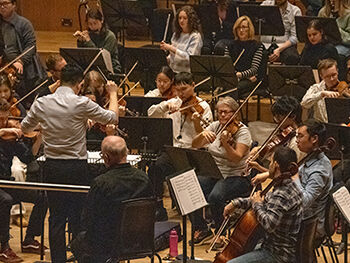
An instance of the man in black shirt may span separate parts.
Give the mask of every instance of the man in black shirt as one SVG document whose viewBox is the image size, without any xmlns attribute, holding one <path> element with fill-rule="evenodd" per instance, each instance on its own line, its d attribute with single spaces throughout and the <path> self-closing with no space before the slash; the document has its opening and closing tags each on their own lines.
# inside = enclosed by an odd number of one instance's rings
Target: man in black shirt
<svg viewBox="0 0 350 263">
<path fill-rule="evenodd" d="M 104 262 L 109 258 L 112 251 L 113 244 L 118 223 L 116 212 L 122 201 L 135 198 L 152 196 L 152 189 L 148 177 L 143 171 L 135 168 L 126 162 L 127 154 L 128 150 L 124 139 L 118 136 L 108 136 L 103 141 L 101 147 L 101 155 L 108 170 L 93 181 L 88 196 L 87 205 L 82 217 L 82 221 L 85 231 L 81 232 L 73 242 L 72 247 L 73 253 L 80 263 L 84 257 L 84 262 Z"/>
</svg>

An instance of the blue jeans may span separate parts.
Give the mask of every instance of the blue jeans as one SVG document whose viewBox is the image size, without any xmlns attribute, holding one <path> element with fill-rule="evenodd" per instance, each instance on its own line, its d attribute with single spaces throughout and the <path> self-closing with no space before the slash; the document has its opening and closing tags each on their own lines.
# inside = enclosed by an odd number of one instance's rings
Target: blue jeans
<svg viewBox="0 0 350 263">
<path fill-rule="evenodd" d="M 272 253 L 271 254 L 268 250 L 261 248 L 248 253 L 241 256 L 228 261 L 227 263 L 277 263 L 280 262 L 276 259 L 275 258 Z"/>
<path fill-rule="evenodd" d="M 216 229 L 220 228 L 223 218 L 223 211 L 227 201 L 238 197 L 242 197 L 249 196 L 250 192 L 252 188 L 249 179 L 246 177 L 235 176 L 220 180 L 208 177 L 198 176 L 198 179 L 206 199 L 209 204 Z M 204 219 L 200 210 L 196 210 L 190 217 L 192 223 L 195 230 L 203 230 L 207 229 L 207 225 Z"/>
</svg>

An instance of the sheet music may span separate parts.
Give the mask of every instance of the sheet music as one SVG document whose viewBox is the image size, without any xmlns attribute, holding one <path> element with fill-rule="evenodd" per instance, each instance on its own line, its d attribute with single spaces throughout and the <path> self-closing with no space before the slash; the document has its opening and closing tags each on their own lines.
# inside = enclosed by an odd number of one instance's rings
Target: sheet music
<svg viewBox="0 0 350 263">
<path fill-rule="evenodd" d="M 345 186 L 343 186 L 334 193 L 333 194 L 333 198 L 337 205 L 341 211 L 344 217 L 347 219 L 348 223 L 350 223 L 350 196 L 349 192 Z"/>
<path fill-rule="evenodd" d="M 170 182 L 172 187 L 181 211 L 181 215 L 186 215 L 190 213 L 207 205 L 204 195 L 196 175 L 194 169 L 193 169 L 174 177 L 170 179 Z"/>
</svg>

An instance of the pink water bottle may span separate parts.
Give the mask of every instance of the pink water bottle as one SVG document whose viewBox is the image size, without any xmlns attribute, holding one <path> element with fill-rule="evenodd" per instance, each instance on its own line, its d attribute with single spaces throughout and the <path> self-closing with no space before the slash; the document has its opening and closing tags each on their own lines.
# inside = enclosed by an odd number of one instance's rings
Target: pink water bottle
<svg viewBox="0 0 350 263">
<path fill-rule="evenodd" d="M 175 257 L 178 256 L 178 237 L 177 233 L 175 229 L 172 229 L 170 233 L 169 240 L 169 254 L 171 257 Z"/>
</svg>

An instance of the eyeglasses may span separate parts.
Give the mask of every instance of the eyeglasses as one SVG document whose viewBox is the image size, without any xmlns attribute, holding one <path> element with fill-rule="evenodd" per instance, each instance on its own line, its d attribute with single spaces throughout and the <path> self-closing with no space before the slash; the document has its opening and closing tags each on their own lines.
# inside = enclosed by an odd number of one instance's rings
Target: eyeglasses
<svg viewBox="0 0 350 263">
<path fill-rule="evenodd" d="M 217 111 L 218 115 L 223 115 L 221 114 L 227 115 L 233 112 L 234 111 L 218 111 L 218 113 Z"/>
<path fill-rule="evenodd" d="M 245 30 L 249 29 L 249 26 L 240 26 L 236 28 L 239 30 Z"/>
<path fill-rule="evenodd" d="M 13 3 L 9 1 L 5 2 L 1 2 L 0 5 L 1 8 L 7 7 L 10 3 L 11 4 Z"/>
</svg>

